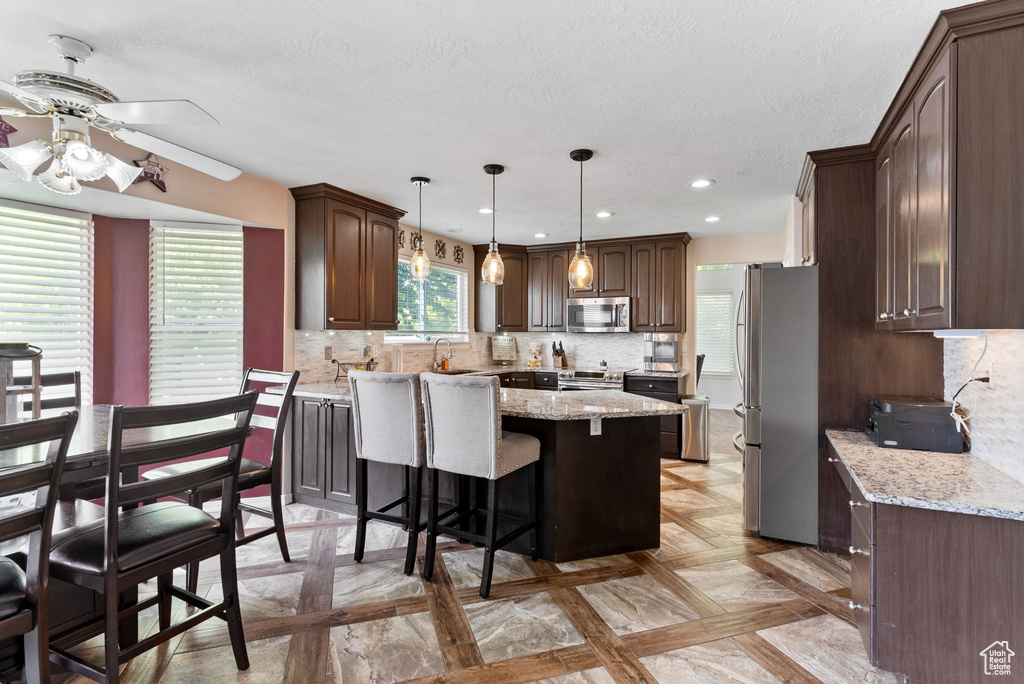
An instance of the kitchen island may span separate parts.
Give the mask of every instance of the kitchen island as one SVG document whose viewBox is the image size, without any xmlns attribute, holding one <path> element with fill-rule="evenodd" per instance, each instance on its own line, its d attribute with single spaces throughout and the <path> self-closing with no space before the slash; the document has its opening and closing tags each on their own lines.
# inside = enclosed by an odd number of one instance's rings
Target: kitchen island
<svg viewBox="0 0 1024 684">
<path fill-rule="evenodd" d="M 540 557 L 555 563 L 658 547 L 660 518 L 659 424 L 663 417 L 685 413 L 686 406 L 617 391 L 556 392 L 502 388 L 500 398 L 503 429 L 533 435 L 541 441 L 541 457 L 537 475 Z M 348 513 L 354 512 L 354 450 L 351 423 L 351 399 L 346 381 L 335 383 L 301 384 L 295 387 L 293 489 L 295 500 Z M 371 507 L 382 505 L 399 496 L 402 478 L 398 468 L 370 462 L 368 502 Z M 532 468 L 526 468 L 509 475 L 503 486 L 502 512 L 525 517 Z M 472 486 L 457 493 L 456 477 L 441 475 L 441 499 L 448 501 L 477 495 Z M 525 551 L 525 540 L 517 540 L 508 550 Z"/>
</svg>

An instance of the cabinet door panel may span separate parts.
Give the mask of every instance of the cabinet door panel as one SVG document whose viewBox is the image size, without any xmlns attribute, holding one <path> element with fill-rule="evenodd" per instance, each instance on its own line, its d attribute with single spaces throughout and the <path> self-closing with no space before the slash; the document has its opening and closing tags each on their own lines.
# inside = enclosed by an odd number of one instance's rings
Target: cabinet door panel
<svg viewBox="0 0 1024 684">
<path fill-rule="evenodd" d="M 891 181 L 890 177 L 891 165 L 888 148 L 881 153 L 876 169 L 876 187 L 875 191 L 876 211 L 875 225 L 876 231 L 876 329 L 889 330 L 892 326 L 891 319 L 893 311 L 893 237 L 892 224 Z"/>
<path fill-rule="evenodd" d="M 913 246 L 916 241 L 916 190 L 915 137 L 912 123 L 913 111 L 906 114 L 896 127 L 896 132 L 893 138 L 891 158 L 892 213 L 894 241 L 893 276 L 893 327 L 899 329 L 911 328 L 913 273 Z"/>
<path fill-rule="evenodd" d="M 367 217 L 365 248 L 367 268 L 367 329 L 381 329 L 392 330 L 397 327 L 397 282 L 398 248 L 397 244 L 398 224 L 396 220 L 370 213 Z"/>
<path fill-rule="evenodd" d="M 803 205 L 802 218 L 802 265 L 812 265 L 816 263 L 816 196 L 815 181 L 813 175 L 807 188 Z"/>
<path fill-rule="evenodd" d="M 683 332 L 684 328 L 682 309 L 683 293 L 684 245 L 680 242 L 657 242 L 656 255 L 656 287 L 655 292 L 656 324 L 658 332 Z"/>
<path fill-rule="evenodd" d="M 566 251 L 554 251 L 548 253 L 549 274 L 547 296 L 547 330 L 552 331 L 566 331 L 566 303 L 568 292 L 568 268 L 570 261 L 570 253 Z"/>
<path fill-rule="evenodd" d="M 293 435 L 294 440 L 293 457 L 293 493 L 322 498 L 325 492 L 326 409 L 319 402 L 296 399 Z"/>
<path fill-rule="evenodd" d="M 550 316 L 549 305 L 549 255 L 545 252 L 537 252 L 529 254 L 528 271 L 528 299 L 529 331 L 547 331 Z"/>
<path fill-rule="evenodd" d="M 327 407 L 327 432 L 330 436 L 328 454 L 329 459 L 327 499 L 347 503 L 355 503 L 355 459 L 354 434 L 351 417 L 351 407 L 341 404 L 334 404 Z"/>
<path fill-rule="evenodd" d="M 326 307 L 327 319 L 324 325 L 329 329 L 365 329 L 365 324 L 364 245 L 363 235 L 366 217 L 364 211 L 334 200 L 327 200 L 327 242 L 326 285 L 327 300 Z"/>
<path fill-rule="evenodd" d="M 656 254 L 657 248 L 655 243 L 637 243 L 632 246 L 632 287 L 631 314 L 632 322 L 631 331 L 636 332 L 654 332 L 657 328 L 657 308 L 656 304 L 658 285 L 657 260 Z"/>
<path fill-rule="evenodd" d="M 598 252 L 599 267 L 597 271 L 598 288 L 600 297 L 626 297 L 630 296 L 631 280 L 631 253 L 629 245 L 623 246 L 599 247 Z"/>
<path fill-rule="evenodd" d="M 505 271 L 503 285 L 497 286 L 498 308 L 499 315 L 498 328 L 504 332 L 526 332 L 528 328 L 527 311 L 527 253 L 508 253 L 503 256 Z"/>
<path fill-rule="evenodd" d="M 912 292 L 913 309 L 916 313 L 914 327 L 921 329 L 949 328 L 950 322 L 950 245 L 952 232 L 950 222 L 950 99 L 948 83 L 949 58 L 939 61 L 925 89 L 915 104 L 917 112 L 916 148 L 917 198 L 917 225 L 913 265 L 916 287 Z"/>
</svg>

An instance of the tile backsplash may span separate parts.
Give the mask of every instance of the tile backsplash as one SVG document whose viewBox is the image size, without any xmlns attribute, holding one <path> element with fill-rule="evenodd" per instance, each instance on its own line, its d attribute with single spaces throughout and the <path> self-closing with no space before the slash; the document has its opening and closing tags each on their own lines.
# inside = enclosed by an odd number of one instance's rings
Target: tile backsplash
<svg viewBox="0 0 1024 684">
<path fill-rule="evenodd" d="M 1021 417 L 1024 412 L 1024 331 L 990 331 L 988 335 L 988 348 L 976 372 L 977 377 L 988 375 L 991 367 L 994 387 L 990 389 L 983 383 L 970 383 L 957 399 L 970 413 L 971 453 L 1017 480 L 1024 483 L 1024 433 L 1021 429 Z M 971 376 L 971 372 L 985 345 L 984 339 L 945 339 L 944 344 L 944 368 L 945 400 L 951 400 L 953 395 Z"/>
<path fill-rule="evenodd" d="M 332 357 L 340 361 L 355 361 L 363 357 L 363 346 L 370 345 L 371 354 L 379 363 L 378 370 L 417 372 L 431 370 L 432 351 L 429 345 L 402 345 L 384 344 L 385 331 L 315 331 L 295 330 L 294 335 L 294 365 L 302 373 L 301 380 L 308 382 L 331 380 L 335 377 L 335 366 L 325 356 L 325 347 L 331 347 Z M 530 345 L 539 344 L 542 350 L 542 365 L 552 365 L 551 345 L 553 341 L 562 343 L 570 366 L 597 368 L 601 361 L 607 361 L 610 368 L 632 369 L 643 367 L 642 333 L 591 334 L 569 333 L 510 333 L 517 343 L 518 359 L 513 365 L 526 366 Z M 493 365 L 489 341 L 492 335 L 484 333 L 470 333 L 468 342 L 453 342 L 453 368 L 471 368 Z M 681 356 L 685 360 L 685 335 L 681 335 Z"/>
</svg>

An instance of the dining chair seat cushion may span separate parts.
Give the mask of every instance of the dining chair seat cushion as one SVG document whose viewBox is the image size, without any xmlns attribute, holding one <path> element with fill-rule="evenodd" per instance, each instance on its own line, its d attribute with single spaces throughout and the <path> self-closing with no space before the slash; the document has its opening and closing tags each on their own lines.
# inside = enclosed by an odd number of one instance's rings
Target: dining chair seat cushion
<svg viewBox="0 0 1024 684">
<path fill-rule="evenodd" d="M 149 480 L 186 474 L 195 470 L 213 465 L 224 460 L 221 458 L 209 458 L 168 464 L 145 472 L 141 474 L 142 479 Z M 245 458 L 240 459 L 238 486 L 239 490 L 250 488 L 258 484 L 263 484 L 262 480 L 269 480 L 271 469 L 267 464 Z M 203 491 L 222 488 L 222 481 L 216 481 L 198 488 Z"/>
<path fill-rule="evenodd" d="M 26 584 L 26 574 L 16 562 L 9 558 L 0 555 L 0 619 L 8 617 L 22 610 L 25 606 Z"/>
<path fill-rule="evenodd" d="M 216 519 L 204 511 L 181 502 L 159 502 L 120 512 L 118 523 L 118 570 L 123 572 L 214 538 L 218 535 L 219 524 Z M 50 565 L 53 572 L 58 575 L 61 570 L 98 575 L 103 573 L 105 531 L 103 519 L 54 533 L 51 544 Z"/>
<path fill-rule="evenodd" d="M 535 436 L 515 432 L 501 431 L 500 456 L 498 466 L 497 477 L 501 477 L 540 459 L 540 442 Z"/>
</svg>

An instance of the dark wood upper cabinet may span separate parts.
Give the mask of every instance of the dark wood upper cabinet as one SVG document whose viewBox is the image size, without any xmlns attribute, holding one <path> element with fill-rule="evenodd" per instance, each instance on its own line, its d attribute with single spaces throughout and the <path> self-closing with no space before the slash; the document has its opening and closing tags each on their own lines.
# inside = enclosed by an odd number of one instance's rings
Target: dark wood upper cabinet
<svg viewBox="0 0 1024 684">
<path fill-rule="evenodd" d="M 631 302 L 631 331 L 636 332 L 655 332 L 657 328 L 657 309 L 656 304 L 657 288 L 657 248 L 654 242 L 636 243 L 632 245 L 632 290 L 633 298 Z"/>
<path fill-rule="evenodd" d="M 595 275 L 595 279 L 598 284 L 598 291 L 595 296 L 602 297 L 628 297 L 631 293 L 631 250 L 630 245 L 599 246 L 597 250 L 597 260 L 598 264 Z"/>
<path fill-rule="evenodd" d="M 801 265 L 814 265 L 816 261 L 816 191 L 815 180 L 812 175 L 808 181 L 802 200 L 801 243 Z"/>
<path fill-rule="evenodd" d="M 633 243 L 632 247 L 631 328 L 632 332 L 682 332 L 686 329 L 683 317 L 684 285 L 683 274 L 685 266 L 685 244 L 681 239 L 661 242 Z"/>
<path fill-rule="evenodd" d="M 1024 307 L 1020 306 L 1018 293 L 1024 290 L 1024 240 L 1019 239 L 1024 207 L 1024 178 L 1021 162 L 1024 157 L 1024 35 L 1024 15 L 1010 3 L 985 3 L 943 12 L 871 143 L 876 152 L 876 227 L 877 239 L 876 318 L 880 329 L 931 331 L 945 329 L 1024 329 Z M 888 218 L 892 236 L 882 235 L 883 216 Z M 892 250 L 881 250 L 882 240 L 891 240 Z M 891 269 L 891 283 L 881 275 Z"/>
<path fill-rule="evenodd" d="M 291 189 L 296 205 L 296 328 L 310 330 L 338 329 L 349 330 L 376 329 L 396 329 L 397 323 L 398 221 L 405 213 L 398 209 L 326 184 L 319 184 Z"/>
<path fill-rule="evenodd" d="M 876 252 L 876 291 L 875 324 L 876 330 L 890 330 L 892 326 L 893 304 L 893 237 L 890 196 L 891 190 L 891 167 L 890 150 L 887 146 L 880 155 L 876 163 L 875 180 L 876 213 L 875 220 Z"/>
<path fill-rule="evenodd" d="M 472 275 L 476 283 L 476 332 L 526 332 L 529 328 L 528 276 L 529 272 L 528 256 L 524 247 L 499 244 L 499 249 L 505 269 L 503 285 L 492 285 L 484 283 L 479 276 L 481 266 L 488 250 L 486 245 L 476 245 L 474 249 L 475 253 L 475 269 Z"/>
<path fill-rule="evenodd" d="M 565 317 L 566 297 L 568 289 L 568 276 L 569 252 L 565 250 L 529 252 L 528 267 L 529 331 L 565 331 Z"/>
</svg>

